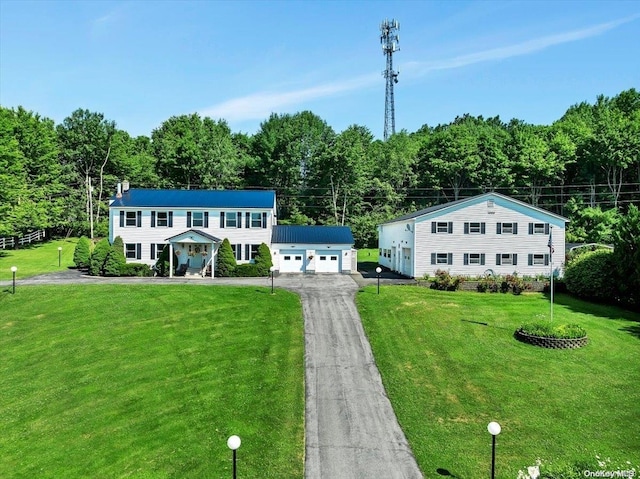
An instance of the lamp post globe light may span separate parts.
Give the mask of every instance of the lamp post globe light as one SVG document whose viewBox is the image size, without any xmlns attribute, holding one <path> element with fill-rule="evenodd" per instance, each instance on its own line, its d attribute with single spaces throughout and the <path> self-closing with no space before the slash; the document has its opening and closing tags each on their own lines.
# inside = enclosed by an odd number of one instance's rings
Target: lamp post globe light
<svg viewBox="0 0 640 479">
<path fill-rule="evenodd" d="M 491 475 L 491 479 L 495 479 L 495 457 L 496 437 L 501 431 L 501 427 L 498 422 L 491 421 L 488 425 L 487 429 L 492 436 L 492 454 Z"/>
<path fill-rule="evenodd" d="M 227 442 L 227 446 L 233 451 L 233 479 L 236 479 L 236 470 L 237 472 L 236 463 L 236 450 L 241 446 L 241 441 L 240 437 L 236 435 L 233 435 L 228 438 Z"/>
<path fill-rule="evenodd" d="M 377 280 L 377 293 L 379 296 L 380 290 L 380 277 L 382 270 L 382 269 L 379 265 L 377 268 L 376 266 Z"/>
<path fill-rule="evenodd" d="M 58 258 L 59 262 L 58 260 L 59 265 L 57 266 L 61 267 L 61 255 L 62 247 L 58 247 Z"/>
<path fill-rule="evenodd" d="M 12 266 L 11 268 L 12 276 L 12 294 L 15 294 L 16 284 L 16 276 L 17 268 L 16 266 Z"/>
</svg>

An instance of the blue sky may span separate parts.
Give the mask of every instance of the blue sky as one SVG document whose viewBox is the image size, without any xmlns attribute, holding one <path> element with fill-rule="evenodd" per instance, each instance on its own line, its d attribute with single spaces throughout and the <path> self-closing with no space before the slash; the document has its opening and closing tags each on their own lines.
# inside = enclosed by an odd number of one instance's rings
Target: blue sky
<svg viewBox="0 0 640 479">
<path fill-rule="evenodd" d="M 394 66 L 401 72 L 395 90 L 397 130 L 415 131 L 425 124 L 447 123 L 463 114 L 516 118 L 535 124 L 549 124 L 560 118 L 570 105 L 583 101 L 594 102 L 598 94 L 613 96 L 623 90 L 640 87 L 640 1 L 319 1 L 122 1 L 24 1 L 0 0 L 0 104 L 5 107 L 21 106 L 59 122 L 79 107 L 100 112 L 132 135 L 148 135 L 170 116 L 193 113 L 227 120 L 232 130 L 254 134 L 271 112 L 284 113 L 311 110 L 339 132 L 352 124 L 364 125 L 381 139 L 384 125 L 385 59 L 379 43 L 379 23 L 388 17 L 400 21 L 400 51 L 394 54 Z"/>
</svg>

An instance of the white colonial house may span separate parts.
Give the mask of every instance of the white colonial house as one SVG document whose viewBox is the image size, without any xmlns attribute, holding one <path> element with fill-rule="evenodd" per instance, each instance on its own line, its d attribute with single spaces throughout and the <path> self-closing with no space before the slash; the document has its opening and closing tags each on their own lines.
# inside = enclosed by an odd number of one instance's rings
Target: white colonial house
<svg viewBox="0 0 640 479">
<path fill-rule="evenodd" d="M 379 240 L 379 264 L 407 276 L 417 278 L 433 274 L 437 269 L 446 270 L 455 275 L 480 276 L 486 273 L 501 275 L 517 273 L 521 276 L 549 275 L 551 270 L 560 275 L 564 262 L 566 218 L 504 195 L 492 192 L 435 206 L 396 218 L 378 226 Z"/>
<path fill-rule="evenodd" d="M 238 263 L 253 262 L 261 242 L 270 246 L 274 267 L 283 272 L 351 272 L 353 238 L 348 227 L 277 226 L 275 191 L 261 190 L 176 190 L 130 189 L 125 182 L 110 200 L 109 211 L 109 239 L 112 243 L 119 235 L 123 240 L 127 262 L 136 262 L 154 266 L 166 244 L 177 259 L 178 264 L 174 264 L 174 255 L 170 254 L 170 275 L 179 270 L 182 274 L 215 276 L 215 265 L 219 246 L 225 238 L 229 240 Z M 335 252 L 340 254 L 339 260 L 335 259 Z"/>
</svg>

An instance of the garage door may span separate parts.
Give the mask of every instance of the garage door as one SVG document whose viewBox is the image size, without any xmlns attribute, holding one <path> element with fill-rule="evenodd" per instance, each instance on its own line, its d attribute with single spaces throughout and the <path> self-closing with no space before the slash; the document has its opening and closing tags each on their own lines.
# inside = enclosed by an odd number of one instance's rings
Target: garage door
<svg viewBox="0 0 640 479">
<path fill-rule="evenodd" d="M 403 259 L 403 263 L 402 274 L 403 274 L 407 276 L 412 276 L 412 270 L 411 272 L 412 267 L 411 256 L 411 249 L 409 248 L 404 248 L 402 249 Z"/>
<path fill-rule="evenodd" d="M 316 273 L 336 273 L 340 272 L 340 261 L 341 255 L 337 252 L 316 252 L 316 257 L 315 268 Z"/>
<path fill-rule="evenodd" d="M 303 250 L 301 251 L 280 251 L 280 273 L 305 272 L 305 251 Z"/>
</svg>

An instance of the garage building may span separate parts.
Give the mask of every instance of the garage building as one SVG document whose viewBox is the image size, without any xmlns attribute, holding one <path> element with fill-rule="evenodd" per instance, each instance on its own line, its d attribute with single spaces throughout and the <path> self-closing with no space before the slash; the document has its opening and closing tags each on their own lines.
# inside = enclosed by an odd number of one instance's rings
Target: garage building
<svg viewBox="0 0 640 479">
<path fill-rule="evenodd" d="M 295 225 L 278 225 L 273 227 L 271 245 L 273 264 L 280 273 L 344 273 L 348 274 L 357 269 L 357 255 L 353 247 L 354 242 L 351 230 L 348 226 L 317 226 Z"/>
</svg>

